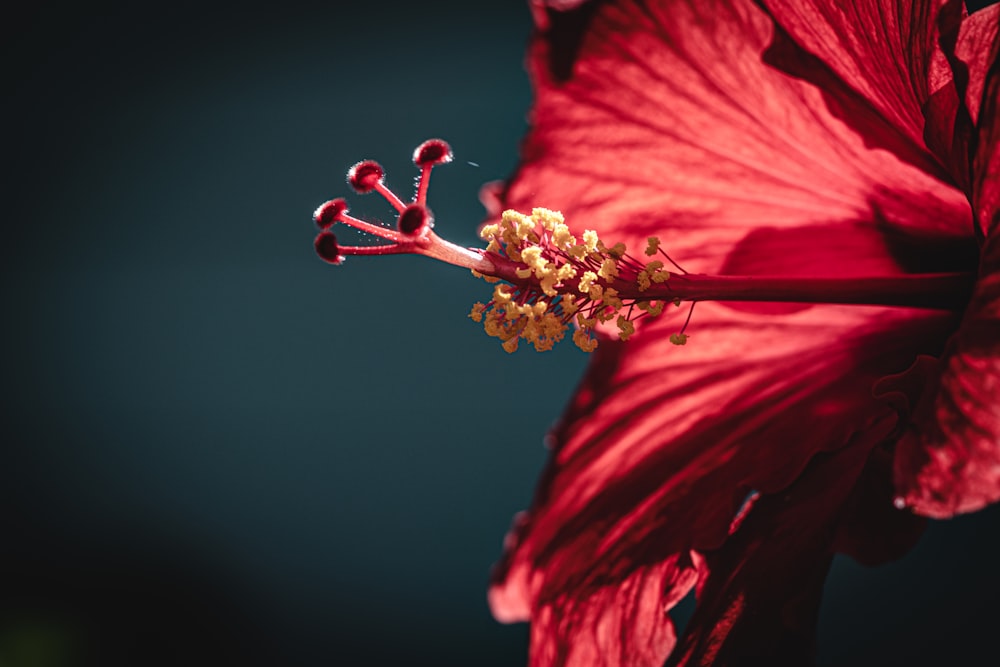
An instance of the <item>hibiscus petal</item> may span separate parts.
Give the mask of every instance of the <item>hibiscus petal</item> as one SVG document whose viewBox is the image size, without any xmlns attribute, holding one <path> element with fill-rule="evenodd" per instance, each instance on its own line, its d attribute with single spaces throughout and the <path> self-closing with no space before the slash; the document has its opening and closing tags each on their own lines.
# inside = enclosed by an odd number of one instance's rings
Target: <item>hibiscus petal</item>
<svg viewBox="0 0 1000 667">
<path fill-rule="evenodd" d="M 564 83 L 553 77 L 548 65 L 554 56 L 550 44 L 566 41 L 557 33 L 535 42 L 530 64 L 536 88 L 536 104 L 532 112 L 534 126 L 523 147 L 523 162 L 503 198 L 508 206 L 528 209 L 537 205 L 562 210 L 571 226 L 595 229 L 612 242 L 623 241 L 633 248 L 644 247 L 646 235 L 658 234 L 668 250 L 688 271 L 717 272 L 740 235 L 759 226 L 780 228 L 848 221 L 910 231 L 968 238 L 971 215 L 963 194 L 888 152 L 868 149 L 865 138 L 832 114 L 821 91 L 762 64 L 760 57 L 772 37 L 772 22 L 748 2 L 721 3 L 710 9 L 678 1 L 647 7 L 629 1 L 600 5 L 579 48 L 572 78 Z"/>
<path fill-rule="evenodd" d="M 841 511 L 852 490 L 850 481 L 858 477 L 874 441 L 868 434 L 835 453 L 817 456 L 796 482 L 780 494 L 757 498 L 721 548 L 704 553 L 703 581 L 699 583 L 699 606 L 690 622 L 691 629 L 669 662 L 668 666 L 757 664 L 766 665 L 807 665 L 815 661 L 815 628 L 824 581 L 834 554 L 834 544 Z"/>
<path fill-rule="evenodd" d="M 974 202 L 980 227 L 985 233 L 979 279 L 959 331 L 950 342 L 939 382 L 927 389 L 923 398 L 926 409 L 919 411 L 897 448 L 896 481 L 902 500 L 918 513 L 933 517 L 948 517 L 957 513 L 973 511 L 1000 499 L 1000 330 L 1000 121 L 1000 61 L 997 57 L 1000 37 L 995 37 L 990 51 L 993 59 L 983 98 L 978 149 L 973 161 Z"/>
<path fill-rule="evenodd" d="M 937 254 L 919 238 L 969 239 L 972 220 L 968 203 L 959 191 L 917 167 L 919 159 L 901 160 L 831 112 L 828 98 L 814 87 L 766 66 L 760 59 L 774 35 L 771 21 L 748 1 L 721 2 L 709 7 L 679 0 L 660 3 L 590 3 L 558 20 L 546 15 L 545 32 L 533 45 L 530 64 L 536 88 L 536 104 L 520 170 L 501 196 L 504 206 L 527 210 L 537 205 L 562 210 L 573 230 L 596 229 L 608 243 L 623 241 L 637 251 L 651 234 L 689 271 L 800 274 L 808 264 L 784 256 L 797 252 L 821 272 L 899 274 Z M 642 322 L 628 345 L 603 340 L 579 392 L 552 438 L 554 451 L 530 511 L 517 523 L 496 571 L 489 601 L 498 619 L 535 621 L 531 651 L 535 664 L 564 664 L 569 654 L 624 656 L 631 643 L 647 661 L 674 643 L 662 614 L 689 588 L 691 550 L 717 549 L 726 539 L 729 523 L 748 492 L 776 493 L 791 484 L 818 452 L 839 450 L 867 429 L 895 424 L 894 412 L 869 392 L 878 377 L 906 369 L 918 353 L 938 353 L 956 318 L 917 310 L 822 306 L 780 316 L 699 303 L 686 348 L 671 346 L 666 337 L 679 328 L 682 313 Z M 664 604 L 651 608 L 642 588 L 654 587 Z M 899 255 L 899 237 L 925 251 Z M 856 96 L 838 101 L 843 112 L 858 103 Z"/>
<path fill-rule="evenodd" d="M 635 567 L 628 575 L 613 586 L 599 588 L 590 597 L 569 593 L 555 597 L 539 607 L 533 618 L 531 633 L 532 664 L 536 666 L 561 665 L 603 665 L 607 667 L 659 667 L 677 639 L 673 626 L 665 610 L 675 605 L 694 584 L 697 577 L 696 568 L 689 554 L 678 554 L 665 560 Z M 573 637 L 572 641 L 565 641 L 564 637 Z"/>
<path fill-rule="evenodd" d="M 776 21 L 805 52 L 783 58 L 782 67 L 831 91 L 841 85 L 857 95 L 912 144 L 910 148 L 892 147 L 896 155 L 909 155 L 915 150 L 930 149 L 960 187 L 968 186 L 967 154 L 987 65 L 981 46 L 990 42 L 997 29 L 999 9 L 994 6 L 967 17 L 961 0 L 867 0 L 846 4 L 829 0 L 805 3 L 786 0 L 762 0 Z M 857 111 L 841 116 L 870 137 L 871 118 Z M 840 80 L 834 83 L 826 72 L 830 71 Z M 843 91 L 837 91 L 840 98 L 849 96 Z M 816 57 L 807 64 L 808 55 Z"/>
<path fill-rule="evenodd" d="M 941 18 L 956 25 L 964 8 L 960 0 L 866 0 L 848 3 L 825 0 L 817 2 L 793 2 L 789 0 L 764 0 L 765 5 L 777 21 L 796 42 L 828 66 L 916 145 L 923 145 L 924 127 L 923 107 L 932 93 L 950 82 L 939 46 L 939 11 L 945 8 Z"/>
</svg>

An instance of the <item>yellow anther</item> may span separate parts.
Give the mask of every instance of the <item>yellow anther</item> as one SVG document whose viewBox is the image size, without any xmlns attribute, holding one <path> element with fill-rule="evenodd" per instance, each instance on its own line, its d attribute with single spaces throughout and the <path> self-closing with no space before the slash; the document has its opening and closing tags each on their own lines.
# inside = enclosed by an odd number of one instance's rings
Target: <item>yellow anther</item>
<svg viewBox="0 0 1000 667">
<path fill-rule="evenodd" d="M 589 292 L 594 282 L 596 282 L 598 278 L 597 274 L 592 271 L 585 271 L 580 280 L 578 288 L 580 292 L 585 294 Z"/>
<path fill-rule="evenodd" d="M 608 322 L 615 319 L 617 312 L 614 308 L 608 307 L 601 307 L 595 311 L 594 318 L 600 322 Z"/>
<path fill-rule="evenodd" d="M 556 273 L 552 271 L 548 271 L 544 276 L 540 278 L 539 285 L 543 293 L 547 296 L 554 297 L 558 295 L 558 291 L 555 286 L 558 281 Z"/>
<path fill-rule="evenodd" d="M 647 263 L 643 271 L 650 281 L 660 284 L 667 281 L 670 277 L 670 273 L 663 269 L 663 262 L 658 260 L 654 260 Z"/>
<path fill-rule="evenodd" d="M 614 280 L 619 274 L 616 260 L 609 257 L 603 261 L 600 269 L 598 273 L 603 278 L 608 281 Z"/>
<path fill-rule="evenodd" d="M 521 251 L 521 260 L 530 267 L 534 268 L 537 271 L 545 267 L 546 262 L 542 257 L 542 248 L 539 246 L 529 246 Z"/>
<path fill-rule="evenodd" d="M 518 347 L 518 339 L 515 335 L 509 339 L 503 342 L 502 346 L 505 351 L 509 353 L 512 353 L 516 351 Z"/>
<path fill-rule="evenodd" d="M 640 309 L 644 311 L 649 315 L 654 317 L 660 315 L 662 312 L 666 302 L 661 300 L 662 301 L 656 301 L 644 302 L 642 301 L 636 302 L 636 306 Z"/>
<path fill-rule="evenodd" d="M 501 217 L 501 226 L 505 231 L 514 230 L 524 221 L 528 220 L 527 216 L 524 215 L 517 211 L 512 209 L 504 210 Z"/>
<path fill-rule="evenodd" d="M 489 241 L 493 243 L 500 234 L 500 225 L 495 223 L 485 225 L 479 230 L 480 238 Z"/>
<path fill-rule="evenodd" d="M 557 223 L 552 231 L 551 239 L 553 244 L 559 249 L 563 251 L 567 251 L 576 244 L 576 238 L 571 234 L 567 225 L 561 223 Z"/>
<path fill-rule="evenodd" d="M 560 302 L 564 312 L 568 315 L 573 315 L 580 309 L 572 295 L 563 295 Z"/>
<path fill-rule="evenodd" d="M 658 252 L 660 241 L 656 236 L 648 238 L 648 243 L 647 247 L 644 252 L 648 256 L 653 256 Z"/>
<path fill-rule="evenodd" d="M 559 281 L 564 281 L 572 278 L 577 275 L 577 269 L 569 263 L 566 263 L 559 267 L 559 268 L 556 272 L 556 276 Z"/>
<path fill-rule="evenodd" d="M 531 218 L 522 217 L 518 222 L 515 232 L 518 238 L 523 241 L 527 241 L 533 243 L 537 243 L 539 239 L 537 235 L 534 231 L 535 223 Z"/>
<path fill-rule="evenodd" d="M 588 291 L 588 295 L 591 300 L 596 301 L 601 300 L 603 296 L 603 287 L 598 284 L 593 284 Z"/>
<path fill-rule="evenodd" d="M 581 328 L 588 329 L 592 329 L 596 326 L 597 322 L 596 318 L 586 318 L 582 312 L 577 315 L 577 321 Z"/>
<path fill-rule="evenodd" d="M 589 353 L 598 347 L 598 341 L 594 338 L 590 337 L 586 330 L 576 330 L 573 336 L 574 343 L 582 350 Z"/>
<path fill-rule="evenodd" d="M 495 337 L 499 337 L 503 335 L 504 332 L 503 319 L 500 313 L 496 310 L 492 310 L 487 312 L 483 321 L 484 329 L 488 335 Z"/>
<path fill-rule="evenodd" d="M 680 346 L 681 345 L 685 345 L 688 339 L 687 335 L 682 333 L 670 334 L 669 340 L 672 344 Z"/>
<path fill-rule="evenodd" d="M 510 291 L 510 286 L 506 284 L 499 284 L 494 288 L 493 299 L 497 304 L 503 304 L 510 303 L 513 295 Z"/>
<path fill-rule="evenodd" d="M 472 269 L 471 272 L 474 277 L 482 279 L 488 283 L 497 283 L 501 280 L 499 278 L 482 274 Z"/>
<path fill-rule="evenodd" d="M 564 218 L 560 212 L 542 208 L 533 208 L 531 216 L 534 222 L 546 230 L 551 231 L 555 229 L 556 225 L 564 223 Z"/>
<path fill-rule="evenodd" d="M 585 230 L 583 234 L 583 241 L 586 252 L 591 253 L 595 252 L 600 244 L 600 240 L 596 232 L 592 230 Z"/>
<path fill-rule="evenodd" d="M 626 252 L 626 247 L 624 243 L 618 242 L 612 247 L 607 249 L 607 254 L 614 258 L 618 259 L 622 257 Z"/>
<path fill-rule="evenodd" d="M 482 322 L 483 318 L 483 314 L 486 307 L 484 303 L 476 302 L 468 316 L 476 322 Z"/>
<path fill-rule="evenodd" d="M 604 289 L 602 297 L 603 301 L 609 306 L 617 310 L 623 307 L 624 305 L 618 295 L 618 291 L 610 287 Z"/>
<path fill-rule="evenodd" d="M 588 253 L 585 245 L 576 245 L 567 249 L 566 251 L 569 256 L 577 260 L 583 259 Z"/>
<path fill-rule="evenodd" d="M 649 288 L 654 276 L 663 266 L 662 262 L 657 259 L 646 264 L 645 268 L 638 273 L 637 278 L 637 284 L 640 291 L 644 291 Z M 657 282 L 664 282 L 669 276 L 668 272 L 665 278 L 657 279 Z"/>
<path fill-rule="evenodd" d="M 533 274 L 533 270 L 530 268 L 524 268 L 522 269 L 516 269 L 515 272 L 518 277 L 522 279 L 527 279 Z"/>
<path fill-rule="evenodd" d="M 617 325 L 619 329 L 619 336 L 620 340 L 624 341 L 628 340 L 630 336 L 634 334 L 635 331 L 634 324 L 624 316 L 620 315 L 617 320 Z"/>
</svg>

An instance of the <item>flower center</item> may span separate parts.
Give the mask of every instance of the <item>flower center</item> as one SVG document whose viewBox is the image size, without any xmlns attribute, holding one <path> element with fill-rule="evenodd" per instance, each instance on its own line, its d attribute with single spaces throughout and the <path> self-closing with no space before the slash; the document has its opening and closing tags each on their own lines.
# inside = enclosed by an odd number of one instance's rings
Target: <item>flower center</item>
<svg viewBox="0 0 1000 667">
<path fill-rule="evenodd" d="M 430 172 L 435 165 L 450 162 L 453 156 L 447 142 L 432 138 L 414 150 L 413 161 L 421 170 L 416 193 L 411 203 L 405 203 L 384 185 L 384 169 L 370 159 L 356 164 L 348 171 L 348 182 L 358 193 L 377 192 L 397 210 L 396 230 L 375 225 L 349 215 L 346 201 L 337 198 L 320 205 L 313 217 L 320 230 L 314 246 L 321 259 L 339 265 L 347 255 L 419 254 L 472 270 L 476 276 L 496 284 L 490 301 L 475 304 L 469 316 L 482 324 L 487 333 L 500 339 L 508 353 L 517 349 L 519 340 L 527 341 L 540 351 L 550 349 L 575 324 L 574 342 L 588 353 L 599 345 L 594 333 L 598 324 L 614 322 L 622 341 L 635 333 L 635 321 L 660 315 L 667 304 L 691 304 L 683 326 L 668 339 L 677 346 L 687 344 L 686 331 L 696 302 L 710 300 L 875 305 L 955 310 L 966 303 L 974 282 L 972 274 L 948 273 L 840 278 L 812 278 L 777 276 L 713 276 L 686 273 L 661 247 L 658 237 L 649 237 L 642 260 L 628 253 L 622 242 L 608 247 L 592 229 L 574 236 L 559 212 L 537 207 L 529 215 L 505 210 L 499 222 L 484 226 L 479 234 L 487 243 L 486 249 L 469 249 L 452 244 L 433 232 L 433 217 L 426 204 Z M 390 242 L 371 246 L 340 246 L 331 228 L 338 222 Z"/>
</svg>

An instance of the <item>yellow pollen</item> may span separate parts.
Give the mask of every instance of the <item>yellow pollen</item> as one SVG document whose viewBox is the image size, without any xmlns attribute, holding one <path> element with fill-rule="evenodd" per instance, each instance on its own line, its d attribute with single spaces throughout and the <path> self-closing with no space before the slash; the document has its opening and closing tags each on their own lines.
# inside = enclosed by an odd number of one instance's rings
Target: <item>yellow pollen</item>
<svg viewBox="0 0 1000 667">
<path fill-rule="evenodd" d="M 602 297 L 603 301 L 609 306 L 617 310 L 623 307 L 624 305 L 618 295 L 618 291 L 610 287 L 604 289 Z"/>
<path fill-rule="evenodd" d="M 559 249 L 566 252 L 576 244 L 576 239 L 570 232 L 568 226 L 559 222 L 555 226 L 552 232 L 552 243 Z"/>
<path fill-rule="evenodd" d="M 559 267 L 556 273 L 556 276 L 559 281 L 564 281 L 572 278 L 577 275 L 577 269 L 568 263 L 566 263 Z"/>
<path fill-rule="evenodd" d="M 511 289 L 509 285 L 505 284 L 499 284 L 494 288 L 493 299 L 497 304 L 505 304 L 510 303 L 513 295 L 508 291 Z"/>
<path fill-rule="evenodd" d="M 579 306 L 573 296 L 569 295 L 563 295 L 560 302 L 564 312 L 568 315 L 573 315 L 579 310 Z"/>
<path fill-rule="evenodd" d="M 477 270 L 471 270 L 472 275 L 477 278 L 481 278 L 488 283 L 497 283 L 501 280 L 499 278 L 492 276 L 485 275 L 476 271 Z"/>
<path fill-rule="evenodd" d="M 557 274 L 553 271 L 549 271 L 540 278 L 539 284 L 542 291 L 546 296 L 555 297 L 558 295 L 558 291 L 555 286 L 558 280 Z"/>
<path fill-rule="evenodd" d="M 659 237 L 649 237 L 647 247 L 644 252 L 647 256 L 651 256 L 655 255 L 658 251 L 660 243 Z"/>
<path fill-rule="evenodd" d="M 564 225 L 564 219 L 561 213 L 557 211 L 553 211 L 548 209 L 536 207 L 532 209 L 532 213 L 531 217 L 534 223 L 538 224 L 544 229 L 548 231 L 553 231 L 557 225 Z"/>
<path fill-rule="evenodd" d="M 598 273 L 603 278 L 608 281 L 614 280 L 619 274 L 616 260 L 609 257 L 603 261 L 600 269 Z"/>
<path fill-rule="evenodd" d="M 589 353 L 598 347 L 598 341 L 594 338 L 590 337 L 587 331 L 581 329 L 574 332 L 573 339 L 574 343 L 582 350 Z"/>
<path fill-rule="evenodd" d="M 671 334 L 669 338 L 669 342 L 673 344 L 678 346 L 685 345 L 688 339 L 688 335 L 681 333 L 677 333 L 675 334 Z"/>
<path fill-rule="evenodd" d="M 635 331 L 634 324 L 624 316 L 620 315 L 617 320 L 617 325 L 620 331 L 619 336 L 620 340 L 624 341 L 628 340 L 630 336 L 634 334 Z"/>
<path fill-rule="evenodd" d="M 669 300 L 636 298 L 635 292 L 625 299 L 610 285 L 634 280 L 641 292 L 655 284 L 665 282 L 671 275 L 660 260 L 651 260 L 643 266 L 627 254 L 624 242 L 606 247 L 595 230 L 585 230 L 580 237 L 575 237 L 559 212 L 536 207 L 529 216 L 510 210 L 504 212 L 498 223 L 483 226 L 479 233 L 487 243 L 486 253 L 493 253 L 495 265 L 502 266 L 514 282 L 496 284 L 489 304 L 475 303 L 468 316 L 481 324 L 488 335 L 498 338 L 507 352 L 515 352 L 522 338 L 539 351 L 548 350 L 565 337 L 575 320 L 577 328 L 572 337 L 577 346 L 589 353 L 598 347 L 595 331 L 599 324 L 615 322 L 620 340 L 628 340 L 637 332 L 632 310 L 639 317 L 660 315 Z M 658 237 L 649 237 L 644 253 L 650 257 L 661 251 Z M 673 334 L 669 340 L 676 345 L 686 344 L 687 335 Z M 495 283 L 499 279 L 473 271 L 476 276 Z M 519 263 L 511 268 L 506 259 Z"/>
<path fill-rule="evenodd" d="M 654 317 L 660 315 L 664 308 L 666 302 L 662 300 L 658 301 L 638 302 L 636 304 L 638 308 L 646 312 L 650 316 Z"/>
</svg>

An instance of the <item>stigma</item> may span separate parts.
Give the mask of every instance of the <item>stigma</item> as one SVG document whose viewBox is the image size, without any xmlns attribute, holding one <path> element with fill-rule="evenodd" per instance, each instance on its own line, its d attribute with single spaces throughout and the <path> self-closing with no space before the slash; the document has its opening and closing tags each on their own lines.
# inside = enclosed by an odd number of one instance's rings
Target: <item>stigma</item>
<svg viewBox="0 0 1000 667">
<path fill-rule="evenodd" d="M 351 167 L 347 175 L 348 184 L 357 192 L 363 194 L 375 192 L 385 199 L 396 211 L 395 229 L 364 221 L 349 214 L 347 202 L 340 198 L 325 202 L 315 210 L 313 218 L 320 231 L 314 242 L 317 254 L 326 262 L 336 265 L 342 264 L 347 256 L 359 255 L 420 254 L 452 264 L 489 272 L 493 268 L 480 251 L 461 247 L 444 240 L 433 232 L 434 217 L 426 202 L 431 172 L 434 166 L 450 162 L 453 158 L 449 145 L 441 139 L 431 139 L 418 146 L 413 155 L 413 162 L 420 170 L 416 192 L 411 201 L 405 202 L 384 184 L 384 170 L 380 164 L 372 160 L 364 160 Z M 385 242 L 366 246 L 341 246 L 332 228 L 339 223 L 369 234 Z"/>
</svg>

